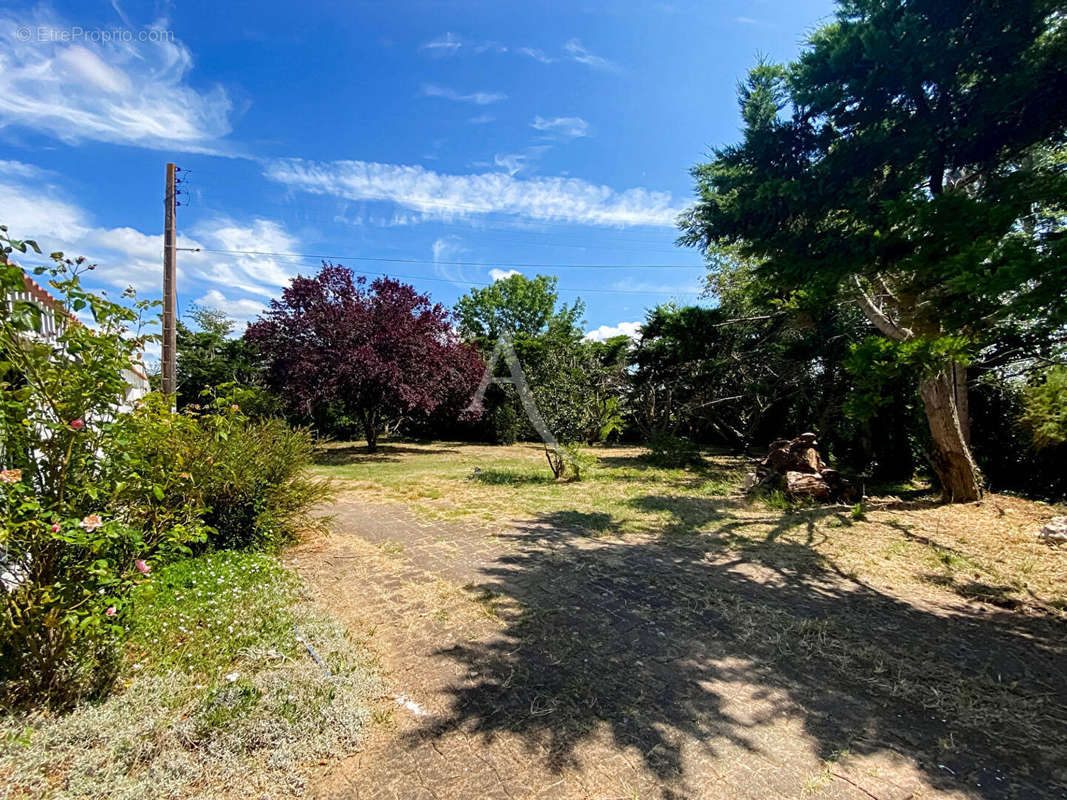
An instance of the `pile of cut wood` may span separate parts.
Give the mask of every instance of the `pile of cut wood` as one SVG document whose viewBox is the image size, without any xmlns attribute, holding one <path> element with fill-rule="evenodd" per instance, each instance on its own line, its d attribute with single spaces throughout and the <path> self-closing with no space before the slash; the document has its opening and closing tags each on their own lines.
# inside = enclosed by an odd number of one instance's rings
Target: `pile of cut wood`
<svg viewBox="0 0 1067 800">
<path fill-rule="evenodd" d="M 810 498 L 822 502 L 855 502 L 859 497 L 859 492 L 836 470 L 830 468 L 821 458 L 818 452 L 815 434 L 807 432 L 791 440 L 778 440 L 772 443 L 767 456 L 746 479 L 746 490 L 751 491 L 759 489 L 779 489 L 792 499 L 803 499 Z"/>
</svg>

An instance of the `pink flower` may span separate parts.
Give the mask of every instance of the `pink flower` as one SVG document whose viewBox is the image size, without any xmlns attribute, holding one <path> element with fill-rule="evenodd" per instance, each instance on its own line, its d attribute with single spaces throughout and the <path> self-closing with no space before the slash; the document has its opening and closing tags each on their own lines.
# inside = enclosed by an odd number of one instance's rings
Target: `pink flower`
<svg viewBox="0 0 1067 800">
<path fill-rule="evenodd" d="M 17 469 L 0 470 L 0 483 L 15 483 L 21 480 L 22 474 L 21 470 Z"/>
<path fill-rule="evenodd" d="M 142 559 L 135 560 L 135 565 L 139 572 L 143 574 L 147 575 L 151 570 L 150 566 Z"/>
<path fill-rule="evenodd" d="M 92 532 L 100 528 L 103 524 L 101 517 L 97 514 L 91 514 L 81 519 L 80 526 L 88 532 Z"/>
<path fill-rule="evenodd" d="M 70 428 L 76 431 L 82 430 L 85 426 L 84 420 L 79 419 L 75 419 L 69 423 Z"/>
<path fill-rule="evenodd" d="M 234 404 L 231 406 L 231 410 L 236 411 L 240 410 L 239 409 L 239 405 L 238 404 Z"/>
<path fill-rule="evenodd" d="M 116 615 L 117 611 L 115 606 L 109 606 L 105 612 L 107 616 L 112 617 Z"/>
<path fill-rule="evenodd" d="M 51 526 L 51 531 L 54 533 L 58 533 L 60 530 L 60 524 L 57 522 L 53 522 Z"/>
</svg>

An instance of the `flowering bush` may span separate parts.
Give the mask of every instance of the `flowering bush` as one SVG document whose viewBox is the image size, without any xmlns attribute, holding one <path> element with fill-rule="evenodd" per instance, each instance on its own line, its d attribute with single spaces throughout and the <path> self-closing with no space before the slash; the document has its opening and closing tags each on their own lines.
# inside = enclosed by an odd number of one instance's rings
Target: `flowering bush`
<svg viewBox="0 0 1067 800">
<path fill-rule="evenodd" d="M 0 505 L 0 674 L 7 703 L 39 698 L 60 706 L 104 684 L 130 586 L 145 579 L 152 560 L 188 550 L 190 544 L 207 537 L 199 503 L 180 496 L 176 503 L 166 503 L 166 489 L 180 479 L 165 461 L 142 461 L 136 439 L 153 425 L 159 438 L 168 436 L 175 422 L 169 414 L 157 414 L 150 425 L 133 426 L 118 409 L 129 388 L 124 375 L 135 362 L 149 337 L 142 333 L 141 319 L 151 305 L 126 294 L 124 306 L 84 290 L 79 280 L 86 264 L 52 253 L 52 267 L 36 270 L 47 277 L 58 303 L 45 299 L 26 300 L 25 273 L 7 257 L 14 251 L 38 250 L 34 243 L 11 240 L 0 226 Z"/>
</svg>

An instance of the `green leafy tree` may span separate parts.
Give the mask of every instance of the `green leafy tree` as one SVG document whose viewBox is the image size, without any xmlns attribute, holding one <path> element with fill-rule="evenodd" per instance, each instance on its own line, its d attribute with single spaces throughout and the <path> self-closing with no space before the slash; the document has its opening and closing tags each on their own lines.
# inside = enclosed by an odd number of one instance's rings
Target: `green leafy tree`
<svg viewBox="0 0 1067 800">
<path fill-rule="evenodd" d="M 179 322 L 176 329 L 177 351 L 177 400 L 179 408 L 199 402 L 206 391 L 230 384 L 240 387 L 258 386 L 261 377 L 255 354 L 246 339 L 234 337 L 235 323 L 219 310 L 207 308 L 193 308 L 189 314 L 195 327 Z"/>
<path fill-rule="evenodd" d="M 615 389 L 619 383 L 621 350 L 584 341 L 579 324 L 585 306 L 580 299 L 571 305 L 559 304 L 555 277 L 539 275 L 532 279 L 518 274 L 496 281 L 492 286 L 473 289 L 459 300 L 454 311 L 462 336 L 477 343 L 488 356 L 502 335 L 510 337 L 540 413 L 555 437 L 562 443 L 595 442 L 616 431 L 620 417 Z M 512 438 L 512 420 L 518 420 L 524 438 L 540 438 L 525 416 L 516 393 L 493 385 L 485 397 L 486 418 L 498 429 L 494 438 L 501 443 Z M 497 369 L 506 369 L 502 362 Z"/>
<path fill-rule="evenodd" d="M 455 314 L 461 336 L 468 340 L 476 341 L 491 348 L 502 334 L 507 334 L 514 338 L 522 336 L 533 337 L 546 333 L 550 327 L 567 330 L 574 327 L 584 312 L 584 304 L 579 300 L 569 307 L 564 305 L 557 310 L 558 294 L 556 290 L 557 278 L 539 275 L 532 279 L 520 274 L 515 274 L 494 282 L 491 286 L 473 289 L 456 303 Z"/>
<path fill-rule="evenodd" d="M 726 245 L 757 262 L 756 273 L 796 306 L 812 308 L 843 301 L 856 303 L 884 344 L 867 350 L 883 361 L 898 357 L 919 375 L 919 391 L 932 439 L 931 460 L 946 500 L 969 501 L 981 496 L 981 479 L 969 446 L 966 364 L 1006 327 L 1035 326 L 1051 331 L 1067 321 L 1064 219 L 1067 178 L 1062 150 L 1067 131 L 1067 35 L 1060 4 L 1054 0 L 1022 0 L 1010 4 L 932 0 L 842 0 L 835 22 L 816 30 L 799 60 L 787 66 L 760 63 L 739 91 L 745 129 L 741 142 L 715 150 L 711 161 L 694 168 L 699 200 L 682 218 L 683 242 L 712 252 Z"/>
</svg>

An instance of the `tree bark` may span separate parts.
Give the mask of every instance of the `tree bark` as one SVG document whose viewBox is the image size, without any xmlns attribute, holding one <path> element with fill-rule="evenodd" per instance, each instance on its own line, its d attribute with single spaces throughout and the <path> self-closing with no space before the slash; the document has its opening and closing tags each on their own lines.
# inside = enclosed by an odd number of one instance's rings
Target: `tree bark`
<svg viewBox="0 0 1067 800">
<path fill-rule="evenodd" d="M 942 500 L 948 502 L 965 502 L 977 500 L 982 496 L 979 472 L 969 448 L 957 405 L 957 398 L 961 385 L 960 376 L 955 372 L 963 368 L 947 364 L 936 376 L 921 379 L 919 388 L 934 445 L 931 455 L 934 469 L 942 486 Z M 964 381 L 961 386 L 965 396 L 966 386 Z"/>
</svg>

